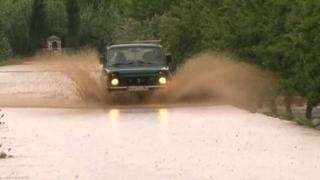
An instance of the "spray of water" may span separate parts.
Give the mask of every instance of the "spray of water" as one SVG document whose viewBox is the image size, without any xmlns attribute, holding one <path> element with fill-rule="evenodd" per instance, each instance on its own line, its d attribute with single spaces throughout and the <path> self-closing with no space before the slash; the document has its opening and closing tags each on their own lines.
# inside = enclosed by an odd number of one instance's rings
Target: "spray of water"
<svg viewBox="0 0 320 180">
<path fill-rule="evenodd" d="M 163 99 L 169 102 L 187 102 L 191 103 L 198 102 L 219 102 L 239 106 L 245 108 L 254 108 L 262 102 L 265 97 L 272 93 L 270 87 L 273 87 L 273 79 L 271 74 L 263 71 L 254 66 L 226 56 L 224 55 L 212 53 L 205 53 L 193 57 L 187 60 L 185 64 L 179 69 L 175 75 L 169 88 L 155 95 L 157 99 Z"/>
<path fill-rule="evenodd" d="M 10 90 L 14 87 L 14 92 L 0 92 L 3 94 L 7 94 L 6 96 L 2 95 L 1 97 L 4 101 L 0 102 L 0 104 L 12 106 L 53 107 L 64 107 L 77 106 L 77 103 L 81 103 L 81 107 L 85 104 L 102 104 L 106 102 L 108 97 L 104 82 L 101 80 L 102 76 L 102 69 L 99 63 L 97 53 L 92 50 L 77 52 L 78 53 L 50 54 L 45 53 L 37 54 L 36 56 L 25 59 L 23 65 L 11 68 L 10 73 L 4 73 L 10 75 L 5 79 L 11 86 L 7 89 Z M 22 69 L 22 73 L 18 73 Z M 7 79 L 11 77 L 13 79 Z M 25 82 L 22 85 L 21 82 Z M 28 86 L 23 86 L 25 84 Z"/>
<path fill-rule="evenodd" d="M 39 55 L 30 59 L 33 65 L 42 71 L 59 72 L 61 77 L 66 77 L 72 83 L 63 83 L 63 89 L 72 89 L 73 95 L 83 102 L 96 102 L 102 104 L 115 104 L 113 103 L 130 104 L 150 103 L 154 104 L 169 103 L 173 104 L 178 103 L 219 102 L 245 107 L 254 107 L 262 101 L 265 96 L 270 93 L 270 89 L 273 85 L 270 73 L 264 72 L 253 66 L 225 56 L 212 53 L 204 53 L 191 58 L 178 70 L 169 86 L 165 90 L 157 91 L 152 94 L 148 93 L 142 100 L 140 93 L 138 96 L 126 93 L 116 94 L 111 94 L 107 93 L 106 86 L 102 76 L 102 69 L 99 63 L 97 53 L 93 51 L 84 51 L 79 53 L 59 55 Z M 39 106 L 46 106 L 46 104 L 39 104 Z M 60 86 L 62 84 L 57 82 Z"/>
</svg>

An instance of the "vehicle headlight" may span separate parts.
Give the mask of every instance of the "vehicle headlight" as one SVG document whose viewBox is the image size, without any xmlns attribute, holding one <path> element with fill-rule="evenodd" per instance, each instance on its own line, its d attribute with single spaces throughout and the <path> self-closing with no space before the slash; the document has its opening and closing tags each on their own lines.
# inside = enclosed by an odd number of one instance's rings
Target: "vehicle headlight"
<svg viewBox="0 0 320 180">
<path fill-rule="evenodd" d="M 119 84 L 119 80 L 117 78 L 113 78 L 111 81 L 111 85 L 114 86 L 118 86 Z"/>
<path fill-rule="evenodd" d="M 158 80 L 161 85 L 165 85 L 167 83 L 167 79 L 164 77 L 160 77 L 159 80 Z"/>
</svg>

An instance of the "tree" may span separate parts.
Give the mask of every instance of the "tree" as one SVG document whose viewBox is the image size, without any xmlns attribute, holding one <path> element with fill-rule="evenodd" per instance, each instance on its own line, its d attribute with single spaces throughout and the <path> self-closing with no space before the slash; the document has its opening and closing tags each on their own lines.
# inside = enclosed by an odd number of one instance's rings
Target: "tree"
<svg viewBox="0 0 320 180">
<path fill-rule="evenodd" d="M 177 4 L 178 1 L 176 0 L 130 0 L 127 7 L 127 12 L 126 12 L 129 17 L 139 21 L 150 20 L 156 15 L 161 15 L 165 13 L 170 9 L 172 5 Z"/>
<path fill-rule="evenodd" d="M 48 34 L 49 36 L 54 35 L 56 35 L 60 37 L 64 40 L 68 35 L 67 25 L 68 23 L 67 17 L 66 6 L 65 0 L 56 0 L 52 1 L 46 1 L 46 11 L 48 15 L 47 18 L 47 22 Z"/>
<path fill-rule="evenodd" d="M 0 30 L 0 62 L 5 60 L 12 56 L 12 51 L 10 46 L 8 40 Z M 1 23 L 0 21 L 0 25 L 1 27 Z"/>
<path fill-rule="evenodd" d="M 295 53 L 296 51 L 295 58 L 297 60 L 297 64 L 294 69 L 295 73 L 294 79 L 296 83 L 295 82 L 295 87 L 299 93 L 301 95 L 306 98 L 307 101 L 306 116 L 308 119 L 312 119 L 312 114 L 313 108 L 317 106 L 320 102 L 320 58 L 320 34 L 319 36 L 320 27 L 319 20 L 320 22 L 320 16 L 318 12 L 320 11 L 320 1 L 302 0 L 297 8 L 294 16 L 296 20 L 292 22 L 293 26 L 292 30 L 289 37 L 292 42 L 292 48 Z"/>
<path fill-rule="evenodd" d="M 30 22 L 29 39 L 29 49 L 30 53 L 34 53 L 36 50 L 40 48 L 44 45 L 46 36 L 47 36 L 46 21 L 46 16 L 45 5 L 44 0 L 34 0 L 32 8 L 31 18 Z"/>
<path fill-rule="evenodd" d="M 175 69 L 179 64 L 183 63 L 186 58 L 191 56 L 201 51 L 201 44 L 203 37 L 201 33 L 202 28 L 204 23 L 201 12 L 203 10 L 202 1 L 182 0 L 177 4 L 171 7 L 170 11 L 162 16 L 160 27 L 160 36 L 167 49 L 173 56 L 173 69 Z"/>
<path fill-rule="evenodd" d="M 120 15 L 118 6 L 111 6 L 108 4 L 102 4 L 97 8 L 95 8 L 95 5 L 90 5 L 82 9 L 81 14 L 81 20 L 80 33 L 79 42 L 80 46 L 88 46 L 97 48 L 99 50 L 104 50 L 105 46 L 112 41 L 114 33 L 119 26 L 120 28 L 120 23 L 124 18 Z"/>
<path fill-rule="evenodd" d="M 67 45 L 70 47 L 77 47 L 79 42 L 79 38 L 80 20 L 80 10 L 78 2 L 78 0 L 66 0 L 66 9 L 68 16 L 68 32 Z"/>
<path fill-rule="evenodd" d="M 8 0 L 2 0 L 0 3 L 0 19 L 1 23 L 0 30 L 2 33 L 5 43 L 8 43 L 9 48 L 13 55 L 18 55 L 28 54 L 29 50 L 28 45 L 29 47 L 29 35 L 30 21 L 30 17 L 32 5 L 32 0 L 18 0 L 14 1 Z"/>
</svg>

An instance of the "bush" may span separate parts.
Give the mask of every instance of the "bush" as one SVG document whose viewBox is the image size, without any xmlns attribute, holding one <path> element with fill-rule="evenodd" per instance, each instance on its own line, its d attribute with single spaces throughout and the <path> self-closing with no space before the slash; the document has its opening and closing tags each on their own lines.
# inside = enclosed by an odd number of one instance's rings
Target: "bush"
<svg viewBox="0 0 320 180">
<path fill-rule="evenodd" d="M 311 127 L 309 128 L 313 128 L 317 127 L 312 123 L 312 121 L 304 117 L 298 116 L 297 116 L 293 118 L 293 122 L 294 121 L 298 124 L 302 126 Z"/>
<path fill-rule="evenodd" d="M 0 36 L 0 63 L 5 61 L 9 58 L 12 57 L 12 50 L 9 44 L 8 39 L 2 36 Z"/>
</svg>

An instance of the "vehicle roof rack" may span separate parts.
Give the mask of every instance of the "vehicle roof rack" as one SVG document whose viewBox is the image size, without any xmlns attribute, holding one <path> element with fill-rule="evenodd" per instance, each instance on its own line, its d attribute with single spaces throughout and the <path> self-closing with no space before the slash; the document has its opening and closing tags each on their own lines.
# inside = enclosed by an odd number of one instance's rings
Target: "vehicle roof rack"
<svg viewBox="0 0 320 180">
<path fill-rule="evenodd" d="M 125 44 L 137 44 L 141 43 L 148 44 L 160 44 L 161 42 L 161 40 L 145 40 L 141 41 L 122 41 L 109 43 L 108 46 L 114 45 Z"/>
</svg>

